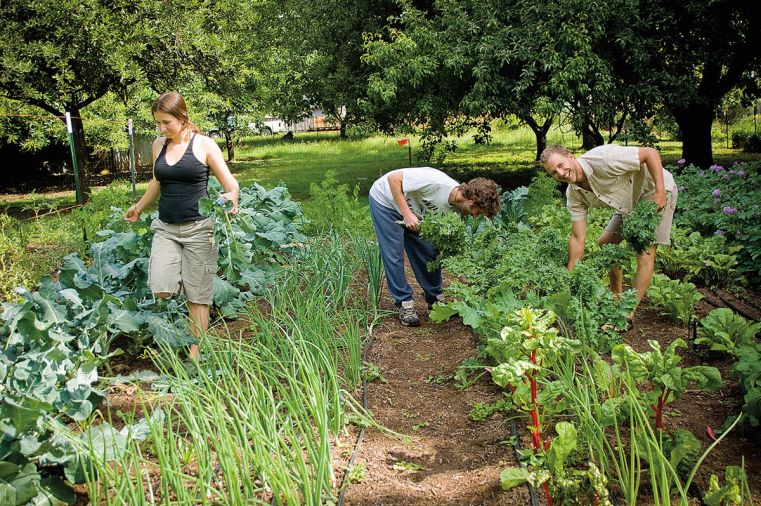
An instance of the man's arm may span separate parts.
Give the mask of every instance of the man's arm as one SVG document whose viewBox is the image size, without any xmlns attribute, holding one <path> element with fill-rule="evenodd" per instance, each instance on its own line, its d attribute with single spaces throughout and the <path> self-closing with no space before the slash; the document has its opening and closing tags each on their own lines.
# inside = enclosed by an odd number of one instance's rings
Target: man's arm
<svg viewBox="0 0 761 506">
<path fill-rule="evenodd" d="M 639 147 L 639 156 L 640 164 L 645 163 L 655 185 L 654 201 L 658 207 L 658 211 L 662 210 L 667 204 L 664 184 L 662 163 L 659 153 L 656 149 L 648 147 Z"/>
<path fill-rule="evenodd" d="M 403 218 L 405 227 L 416 231 L 420 220 L 410 209 L 403 192 L 403 171 L 398 171 L 388 176 L 389 187 L 392 195 L 399 208 Z"/>
<path fill-rule="evenodd" d="M 568 254 L 569 258 L 567 267 L 569 271 L 573 270 L 576 263 L 582 258 L 584 254 L 586 234 L 586 221 L 572 221 L 572 230 L 568 247 Z"/>
</svg>

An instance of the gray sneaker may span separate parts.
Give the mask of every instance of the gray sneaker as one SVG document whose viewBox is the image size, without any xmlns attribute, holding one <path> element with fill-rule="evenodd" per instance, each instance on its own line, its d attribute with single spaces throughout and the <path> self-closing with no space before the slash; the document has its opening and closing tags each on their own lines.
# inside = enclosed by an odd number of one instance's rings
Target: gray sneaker
<svg viewBox="0 0 761 506">
<path fill-rule="evenodd" d="M 415 327 L 420 325 L 420 321 L 418 316 L 414 308 L 414 304 L 412 300 L 403 301 L 397 306 L 399 310 L 399 314 L 402 325 Z"/>
<path fill-rule="evenodd" d="M 447 302 L 443 294 L 440 294 L 436 296 L 436 297 L 433 301 L 429 301 L 428 304 L 428 309 L 429 311 L 433 309 L 433 305 L 439 303 L 444 304 Z"/>
</svg>

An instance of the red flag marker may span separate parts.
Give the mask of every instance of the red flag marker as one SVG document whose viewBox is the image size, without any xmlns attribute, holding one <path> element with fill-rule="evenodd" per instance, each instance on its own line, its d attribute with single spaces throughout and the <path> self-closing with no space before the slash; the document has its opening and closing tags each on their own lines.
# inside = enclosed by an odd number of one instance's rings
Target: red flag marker
<svg viewBox="0 0 761 506">
<path fill-rule="evenodd" d="M 409 139 L 407 138 L 402 138 L 404 139 L 399 139 L 397 142 L 400 147 L 402 147 L 408 145 L 409 145 Z"/>
</svg>

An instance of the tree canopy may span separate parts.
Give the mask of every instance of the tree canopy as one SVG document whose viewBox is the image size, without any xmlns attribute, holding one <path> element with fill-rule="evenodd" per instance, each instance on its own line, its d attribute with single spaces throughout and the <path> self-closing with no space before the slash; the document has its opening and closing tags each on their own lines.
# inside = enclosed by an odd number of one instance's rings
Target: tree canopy
<svg viewBox="0 0 761 506">
<path fill-rule="evenodd" d="M 227 137 L 228 157 L 234 158 L 234 138 L 243 114 L 273 114 L 294 122 L 319 106 L 343 127 L 369 120 L 386 131 L 420 129 L 428 156 L 439 146 L 448 149 L 447 137 L 475 128 L 477 141 L 488 141 L 491 120 L 514 115 L 531 127 L 537 137 L 537 157 L 552 122 L 570 122 L 589 146 L 613 141 L 627 124 L 630 137 L 645 121 L 657 114 L 673 117 L 678 125 L 686 161 L 704 165 L 712 163 L 710 129 L 717 110 L 729 92 L 740 90 L 748 97 L 759 97 L 758 77 L 761 70 L 760 31 L 752 23 L 761 17 L 761 4 L 753 0 L 611 0 L 607 2 L 560 0 L 539 3 L 529 0 L 325 0 L 305 3 L 295 0 L 263 0 L 241 4 L 226 0 L 155 3 L 144 0 L 8 0 L 0 5 L 4 36 L 0 41 L 0 97 L 18 109 L 36 107 L 56 116 L 72 112 L 78 158 L 84 163 L 88 154 L 81 112 L 100 99 L 121 101 L 120 108 L 99 104 L 99 117 L 108 118 L 144 104 L 145 97 L 171 89 L 192 94 L 202 109 L 203 121 L 211 121 Z M 11 120 L 1 121 L 5 138 L 32 148 L 41 143 L 40 133 Z M 86 189 L 88 178 L 85 164 L 82 179 Z M 106 131 L 96 134 L 106 142 Z"/>
</svg>

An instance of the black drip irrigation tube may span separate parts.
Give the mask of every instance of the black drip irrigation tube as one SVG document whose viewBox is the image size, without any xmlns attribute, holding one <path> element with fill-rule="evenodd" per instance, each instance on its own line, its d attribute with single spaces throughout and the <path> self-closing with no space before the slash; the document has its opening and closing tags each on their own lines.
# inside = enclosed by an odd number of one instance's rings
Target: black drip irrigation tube
<svg viewBox="0 0 761 506">
<path fill-rule="evenodd" d="M 726 292 L 722 290 L 717 288 L 718 289 L 711 289 L 712 294 L 713 294 L 731 309 L 742 316 L 752 321 L 758 321 L 758 320 L 739 307 L 726 296 Z"/>
<path fill-rule="evenodd" d="M 364 438 L 366 427 L 363 426 L 359 431 L 351 457 L 346 467 L 346 471 L 342 477 L 338 497 L 337 506 L 343 506 L 345 501 L 345 494 L 348 483 L 346 479 L 348 472 L 354 464 L 358 455 L 361 444 Z M 369 402 L 368 398 L 369 396 L 368 391 L 367 376 L 363 374 L 362 381 L 362 388 L 363 392 L 362 407 L 367 413 Z M 368 343 L 362 355 L 362 364 L 366 363 L 367 357 L 374 342 L 375 332 L 371 330 Z"/>
<path fill-rule="evenodd" d="M 516 424 L 514 419 L 511 419 L 511 433 L 514 440 L 515 441 L 514 446 L 517 461 L 520 465 L 520 452 L 521 448 L 520 439 L 518 435 Z M 528 488 L 532 506 L 538 506 L 538 501 L 535 487 L 531 483 L 527 481 L 526 484 Z"/>
</svg>

